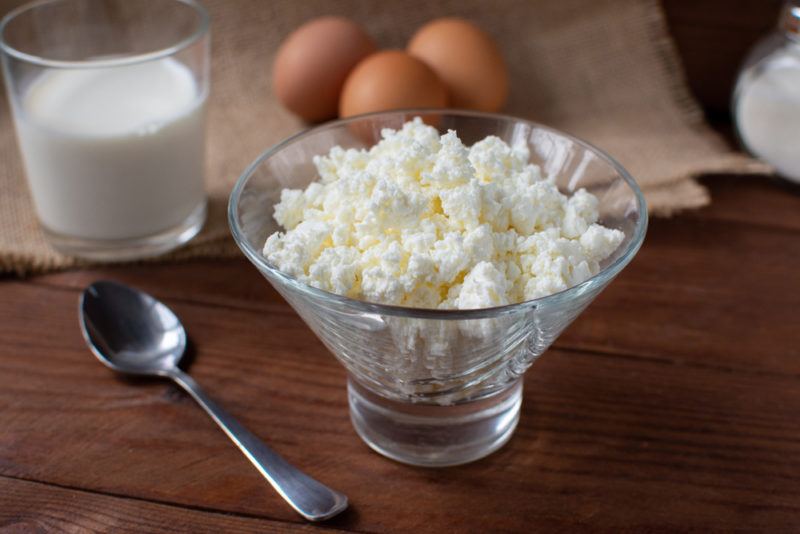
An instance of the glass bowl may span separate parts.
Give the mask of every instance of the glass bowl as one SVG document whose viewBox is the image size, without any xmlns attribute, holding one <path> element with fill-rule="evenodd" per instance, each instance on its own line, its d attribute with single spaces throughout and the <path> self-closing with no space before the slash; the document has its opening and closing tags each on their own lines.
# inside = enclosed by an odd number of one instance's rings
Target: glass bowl
<svg viewBox="0 0 800 534">
<path fill-rule="evenodd" d="M 511 436 L 517 424 L 522 396 L 522 375 L 553 341 L 632 259 L 642 244 L 648 220 L 644 197 L 633 179 L 614 159 L 584 141 L 539 124 L 507 116 L 454 110 L 406 110 L 376 113 L 328 123 L 300 133 L 267 150 L 251 164 L 239 178 L 231 194 L 228 215 L 233 237 L 245 255 L 296 311 L 347 370 L 350 416 L 356 431 L 370 447 L 395 460 L 421 466 L 448 466 L 474 461 L 500 448 Z M 317 177 L 311 157 L 327 153 L 332 147 L 361 148 L 375 145 L 383 128 L 396 128 L 417 115 L 443 132 L 453 129 L 468 146 L 492 134 L 511 144 L 524 140 L 530 148 L 531 162 L 540 166 L 545 176 L 554 175 L 560 191 L 568 194 L 583 187 L 599 198 L 600 224 L 624 231 L 625 239 L 613 254 L 601 264 L 601 272 L 578 285 L 539 299 L 499 307 L 470 310 L 414 309 L 356 300 L 311 287 L 276 269 L 261 253 L 268 235 L 280 229 L 272 216 L 282 188 L 304 188 Z"/>
</svg>

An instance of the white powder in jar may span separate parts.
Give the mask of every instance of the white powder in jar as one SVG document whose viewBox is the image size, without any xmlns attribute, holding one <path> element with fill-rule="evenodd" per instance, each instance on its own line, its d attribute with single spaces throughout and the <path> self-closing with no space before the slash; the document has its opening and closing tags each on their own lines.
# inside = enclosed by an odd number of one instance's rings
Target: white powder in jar
<svg viewBox="0 0 800 534">
<path fill-rule="evenodd" d="M 761 66 L 758 71 L 742 80 L 738 92 L 735 109 L 738 131 L 743 142 L 751 153 L 773 165 L 781 175 L 796 182 L 800 182 L 800 52 L 782 51 Z"/>
</svg>

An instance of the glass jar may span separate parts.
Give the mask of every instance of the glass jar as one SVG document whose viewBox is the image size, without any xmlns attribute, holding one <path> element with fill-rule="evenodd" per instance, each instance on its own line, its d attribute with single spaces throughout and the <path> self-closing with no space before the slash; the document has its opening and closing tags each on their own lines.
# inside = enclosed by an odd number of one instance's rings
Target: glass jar
<svg viewBox="0 0 800 534">
<path fill-rule="evenodd" d="M 785 4 L 776 30 L 757 43 L 746 59 L 740 71 L 735 88 L 733 100 L 733 112 L 737 134 L 741 143 L 748 152 L 774 166 L 778 173 L 791 181 L 800 183 L 800 0 L 791 0 Z"/>
</svg>

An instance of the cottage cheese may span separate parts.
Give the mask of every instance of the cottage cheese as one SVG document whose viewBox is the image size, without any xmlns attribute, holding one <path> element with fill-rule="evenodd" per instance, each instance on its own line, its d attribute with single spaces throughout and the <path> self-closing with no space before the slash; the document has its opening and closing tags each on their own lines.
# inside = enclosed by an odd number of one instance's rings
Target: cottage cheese
<svg viewBox="0 0 800 534">
<path fill-rule="evenodd" d="M 275 220 L 286 230 L 269 236 L 263 250 L 264 256 L 280 270 L 312 286 L 357 299 L 402 306 L 449 309 L 471 309 L 498 306 L 545 296 L 580 283 L 599 272 L 599 263 L 611 255 L 624 238 L 623 232 L 598 225 L 598 199 L 582 189 L 568 197 L 559 192 L 551 177 L 542 177 L 539 167 L 529 163 L 529 151 L 525 144 L 510 146 L 492 135 L 467 148 L 452 130 L 443 135 L 417 118 L 397 130 L 384 129 L 381 141 L 368 150 L 333 148 L 328 155 L 313 158 L 320 177 L 304 190 L 284 189 L 274 212 Z"/>
</svg>

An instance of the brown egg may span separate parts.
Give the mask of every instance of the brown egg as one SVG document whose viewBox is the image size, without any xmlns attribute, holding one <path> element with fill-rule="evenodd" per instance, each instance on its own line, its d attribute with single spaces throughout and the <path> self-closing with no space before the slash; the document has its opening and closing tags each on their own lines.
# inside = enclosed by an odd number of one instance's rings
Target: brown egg
<svg viewBox="0 0 800 534">
<path fill-rule="evenodd" d="M 301 26 L 289 35 L 278 50 L 273 67 L 273 88 L 277 97 L 287 108 L 307 121 L 321 121 L 336 117 L 341 90 L 348 75 L 358 62 L 376 50 L 376 45 L 369 35 L 356 23 L 346 18 L 329 16 L 315 19 Z"/>
<path fill-rule="evenodd" d="M 448 100 L 444 84 L 426 64 L 402 51 L 396 50 L 388 50 L 373 54 L 359 63 L 346 80 L 340 99 L 339 112 L 341 118 L 368 112 L 407 108 L 428 107 L 446 107 Z"/>
<path fill-rule="evenodd" d="M 434 70 L 447 87 L 450 94 L 450 104 L 454 107 L 488 111 L 499 111 L 503 106 L 507 98 L 509 81 L 506 65 L 496 45 L 489 35 L 473 24 L 465 20 L 456 18 L 441 18 L 430 22 L 418 30 L 412 38 L 407 48 L 410 54 L 423 60 Z"/>
</svg>

